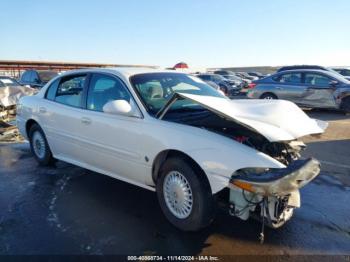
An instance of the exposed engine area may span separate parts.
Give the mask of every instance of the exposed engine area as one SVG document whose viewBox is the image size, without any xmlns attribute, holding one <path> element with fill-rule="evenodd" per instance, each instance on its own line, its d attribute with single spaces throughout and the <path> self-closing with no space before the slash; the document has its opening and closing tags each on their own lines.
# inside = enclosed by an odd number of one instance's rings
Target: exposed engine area
<svg viewBox="0 0 350 262">
<path fill-rule="evenodd" d="M 300 141 L 272 142 L 272 143 L 260 134 L 250 128 L 219 116 L 211 111 L 203 109 L 194 112 L 183 114 L 168 112 L 165 118 L 166 120 L 180 123 L 198 127 L 217 133 L 230 138 L 238 142 L 253 148 L 272 157 L 285 165 L 289 165 L 291 162 L 300 158 L 300 153 L 305 147 L 304 143 Z"/>
</svg>

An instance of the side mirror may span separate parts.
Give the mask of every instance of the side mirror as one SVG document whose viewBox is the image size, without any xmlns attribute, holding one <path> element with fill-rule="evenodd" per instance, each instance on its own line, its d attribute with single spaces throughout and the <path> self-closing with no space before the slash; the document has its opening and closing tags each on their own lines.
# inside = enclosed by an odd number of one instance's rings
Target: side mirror
<svg viewBox="0 0 350 262">
<path fill-rule="evenodd" d="M 110 114 L 114 114 L 127 116 L 132 117 L 138 117 L 140 118 L 141 116 L 139 111 L 134 103 L 130 104 L 128 101 L 124 100 L 115 100 L 107 103 L 103 106 L 103 112 Z"/>
</svg>

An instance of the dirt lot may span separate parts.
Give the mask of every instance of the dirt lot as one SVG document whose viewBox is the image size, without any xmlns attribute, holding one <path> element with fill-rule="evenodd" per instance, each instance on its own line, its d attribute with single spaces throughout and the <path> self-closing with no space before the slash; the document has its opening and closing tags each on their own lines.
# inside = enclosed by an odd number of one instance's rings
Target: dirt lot
<svg viewBox="0 0 350 262">
<path fill-rule="evenodd" d="M 323 164 L 321 175 L 302 191 L 302 208 L 296 211 L 292 220 L 280 230 L 266 230 L 266 244 L 260 245 L 257 238 L 261 225 L 254 221 L 243 222 L 221 211 L 212 226 L 198 233 L 183 233 L 172 227 L 163 216 L 154 193 L 127 184 L 62 162 L 57 162 L 57 167 L 49 168 L 39 167 L 31 155 L 27 143 L 0 145 L 0 254 L 175 254 L 208 254 L 215 255 L 254 254 L 262 255 L 275 254 L 285 255 L 300 254 L 337 254 L 350 255 L 350 218 L 349 213 L 350 191 L 350 118 L 338 113 L 320 111 L 308 113 L 313 117 L 329 121 L 330 125 L 327 131 L 321 138 L 309 137 L 303 139 L 309 144 L 305 156 L 316 156 Z"/>
</svg>

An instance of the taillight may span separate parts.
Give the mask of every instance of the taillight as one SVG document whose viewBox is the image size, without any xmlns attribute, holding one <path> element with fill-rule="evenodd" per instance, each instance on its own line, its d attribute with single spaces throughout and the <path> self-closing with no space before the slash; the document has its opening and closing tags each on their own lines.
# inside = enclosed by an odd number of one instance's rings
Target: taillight
<svg viewBox="0 0 350 262">
<path fill-rule="evenodd" d="M 255 88 L 257 84 L 255 83 L 250 83 L 248 86 L 249 89 L 251 89 Z"/>
</svg>

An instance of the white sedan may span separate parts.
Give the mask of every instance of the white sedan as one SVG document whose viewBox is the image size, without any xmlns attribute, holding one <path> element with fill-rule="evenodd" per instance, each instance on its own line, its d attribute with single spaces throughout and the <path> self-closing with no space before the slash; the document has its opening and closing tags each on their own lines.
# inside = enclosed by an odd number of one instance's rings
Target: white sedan
<svg viewBox="0 0 350 262">
<path fill-rule="evenodd" d="M 306 135 L 323 133 L 328 123 L 310 118 L 294 104 L 286 101 L 242 100 L 232 101 L 196 77 L 179 72 L 148 69 L 121 68 L 117 69 L 90 69 L 67 72 L 53 79 L 34 96 L 22 98 L 18 105 L 17 125 L 22 135 L 28 139 L 35 158 L 42 165 L 50 165 L 57 159 L 157 192 L 161 209 L 172 224 L 183 230 L 194 231 L 206 226 L 213 220 L 217 201 L 224 201 L 231 214 L 245 220 L 254 215 L 273 227 L 280 227 L 292 216 L 294 208 L 300 205 L 299 189 L 317 176 L 320 170 L 318 161 L 314 159 L 300 159 L 300 152 L 305 146 L 298 138 Z"/>
</svg>

